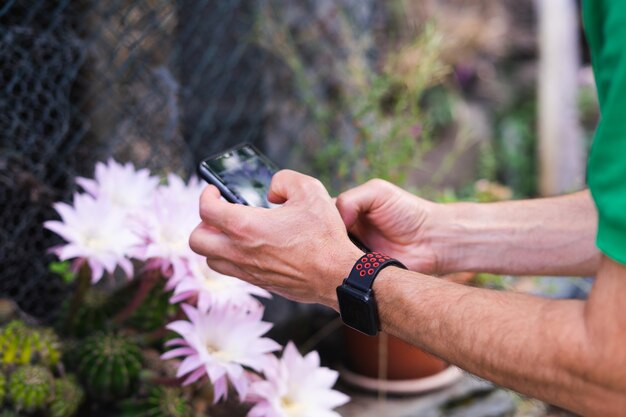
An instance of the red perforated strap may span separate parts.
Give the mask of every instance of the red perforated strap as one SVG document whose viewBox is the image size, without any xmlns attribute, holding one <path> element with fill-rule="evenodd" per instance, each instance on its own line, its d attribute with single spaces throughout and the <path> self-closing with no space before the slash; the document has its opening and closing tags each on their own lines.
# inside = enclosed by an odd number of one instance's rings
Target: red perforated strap
<svg viewBox="0 0 626 417">
<path fill-rule="evenodd" d="M 378 273 L 384 268 L 390 266 L 396 266 L 407 270 L 406 266 L 397 260 L 378 252 L 371 252 L 365 254 L 357 260 L 345 282 L 347 284 L 353 287 L 360 289 L 365 292 L 370 289 Z"/>
</svg>

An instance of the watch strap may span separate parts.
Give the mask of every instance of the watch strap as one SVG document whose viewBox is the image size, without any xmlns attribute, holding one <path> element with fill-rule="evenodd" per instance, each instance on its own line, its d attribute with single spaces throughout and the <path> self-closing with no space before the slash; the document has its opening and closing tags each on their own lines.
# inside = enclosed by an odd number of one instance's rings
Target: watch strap
<svg viewBox="0 0 626 417">
<path fill-rule="evenodd" d="M 363 291 L 366 292 L 370 290 L 374 280 L 380 271 L 386 267 L 391 266 L 399 267 L 403 269 L 407 269 L 406 266 L 399 261 L 381 253 L 377 252 L 370 252 L 365 254 L 356 261 L 348 277 L 344 282 L 344 283 Z"/>
</svg>

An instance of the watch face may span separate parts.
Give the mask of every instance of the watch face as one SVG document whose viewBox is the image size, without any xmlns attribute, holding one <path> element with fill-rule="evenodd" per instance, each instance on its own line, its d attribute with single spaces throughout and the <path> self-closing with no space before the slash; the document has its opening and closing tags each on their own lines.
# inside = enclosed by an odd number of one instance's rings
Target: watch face
<svg viewBox="0 0 626 417">
<path fill-rule="evenodd" d="M 378 332 L 378 322 L 375 302 L 369 293 L 364 294 L 360 291 L 345 285 L 343 285 L 337 288 L 338 301 L 340 309 L 341 318 L 345 324 L 368 335 L 375 336 Z"/>
</svg>

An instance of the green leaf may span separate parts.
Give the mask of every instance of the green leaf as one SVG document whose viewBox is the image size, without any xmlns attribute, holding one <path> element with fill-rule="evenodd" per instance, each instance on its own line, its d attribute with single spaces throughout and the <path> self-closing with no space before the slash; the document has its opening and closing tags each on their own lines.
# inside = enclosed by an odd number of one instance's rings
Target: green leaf
<svg viewBox="0 0 626 417">
<path fill-rule="evenodd" d="M 64 261 L 62 262 L 51 262 L 49 265 L 49 271 L 56 274 L 61 276 L 65 283 L 71 283 L 76 279 L 76 275 L 71 269 L 69 261 Z"/>
</svg>

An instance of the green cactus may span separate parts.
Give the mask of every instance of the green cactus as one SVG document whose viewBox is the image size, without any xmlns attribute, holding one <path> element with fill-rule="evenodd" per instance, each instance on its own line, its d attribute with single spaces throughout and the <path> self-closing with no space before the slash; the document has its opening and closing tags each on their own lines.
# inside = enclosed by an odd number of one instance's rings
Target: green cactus
<svg viewBox="0 0 626 417">
<path fill-rule="evenodd" d="M 111 308 L 110 304 L 112 300 L 107 292 L 95 288 L 91 288 L 86 292 L 82 302 L 75 311 L 71 311 L 72 299 L 67 300 L 62 307 L 57 327 L 58 330 L 63 334 L 81 338 L 89 336 L 95 332 L 107 330 L 108 321 L 112 314 Z"/>
<path fill-rule="evenodd" d="M 188 400 L 183 394 L 182 390 L 178 388 L 158 387 L 151 389 L 147 397 L 143 399 L 127 401 L 122 407 L 122 417 L 192 417 L 193 413 Z"/>
<path fill-rule="evenodd" d="M 84 399 L 84 392 L 73 376 L 67 376 L 67 377 L 54 381 L 53 397 L 49 409 L 49 415 L 52 417 L 73 417 Z"/>
<path fill-rule="evenodd" d="M 53 376 L 47 368 L 37 365 L 26 365 L 18 368 L 11 374 L 8 387 L 9 397 L 16 410 L 28 413 L 43 409 L 48 403 L 54 382 Z"/>
<path fill-rule="evenodd" d="M 132 393 L 137 384 L 142 367 L 141 362 L 141 353 L 138 347 L 123 337 L 112 334 L 98 334 L 87 338 L 77 351 L 76 366 L 76 372 L 81 382 L 91 397 L 97 400 L 106 401 L 125 398 Z"/>
<path fill-rule="evenodd" d="M 4 410 L 0 412 L 0 417 L 23 417 L 11 410 Z"/>
<path fill-rule="evenodd" d="M 6 379 L 5 375 L 1 372 L 0 373 L 0 407 L 2 407 L 4 403 L 4 401 L 6 394 Z"/>
<path fill-rule="evenodd" d="M 61 343 L 58 337 L 51 329 L 45 328 L 31 327 L 16 319 L 0 329 L 0 365 L 16 365 L 39 364 L 50 367 L 58 364 L 61 358 Z"/>
<path fill-rule="evenodd" d="M 169 314 L 177 308 L 168 303 L 172 293 L 164 291 L 165 283 L 159 283 L 150 291 L 148 295 L 127 321 L 128 325 L 140 331 L 151 331 L 160 328 L 165 325 Z"/>
</svg>

